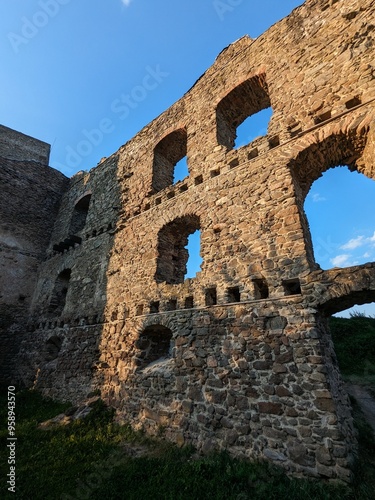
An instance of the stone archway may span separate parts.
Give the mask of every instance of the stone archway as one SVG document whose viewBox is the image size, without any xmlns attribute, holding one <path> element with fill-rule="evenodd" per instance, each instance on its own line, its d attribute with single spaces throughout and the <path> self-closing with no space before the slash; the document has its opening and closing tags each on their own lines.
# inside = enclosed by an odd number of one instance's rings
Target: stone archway
<svg viewBox="0 0 375 500">
<path fill-rule="evenodd" d="M 372 116 L 360 115 L 355 122 L 360 124 L 355 128 L 349 128 L 344 121 L 330 123 L 322 129 L 303 138 L 298 145 L 299 150 L 288 164 L 293 179 L 296 201 L 304 234 L 306 254 L 311 270 L 315 269 L 317 265 L 315 260 L 311 235 L 307 218 L 304 208 L 305 199 L 313 184 L 327 169 L 345 165 L 352 171 L 357 171 L 370 178 L 375 179 L 375 170 L 373 166 L 373 161 L 375 146 L 374 135 L 375 123 Z"/>
</svg>

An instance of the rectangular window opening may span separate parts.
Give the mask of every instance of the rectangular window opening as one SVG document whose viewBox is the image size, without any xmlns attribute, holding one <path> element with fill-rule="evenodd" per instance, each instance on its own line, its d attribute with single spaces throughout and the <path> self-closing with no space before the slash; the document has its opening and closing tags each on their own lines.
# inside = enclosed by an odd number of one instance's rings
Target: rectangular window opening
<svg viewBox="0 0 375 500">
<path fill-rule="evenodd" d="M 150 314 L 154 314 L 159 312 L 160 301 L 152 301 L 150 304 Z"/>
<path fill-rule="evenodd" d="M 217 294 L 216 287 L 212 287 L 205 290 L 205 305 L 208 306 L 216 305 L 217 303 Z"/>
<path fill-rule="evenodd" d="M 267 283 L 265 279 L 261 278 L 257 279 L 253 279 L 254 290 L 254 298 L 255 300 L 262 299 L 267 299 L 269 296 L 269 292 Z"/>
<path fill-rule="evenodd" d="M 347 109 L 350 109 L 357 106 L 361 104 L 361 99 L 358 97 L 356 96 L 346 102 L 345 105 Z"/>
<path fill-rule="evenodd" d="M 297 277 L 293 279 L 285 280 L 282 282 L 284 290 L 285 296 L 295 295 L 299 295 L 301 294 L 301 290 L 300 281 Z"/>
<path fill-rule="evenodd" d="M 268 140 L 269 144 L 269 148 L 271 149 L 274 148 L 279 145 L 280 145 L 280 140 L 279 136 L 275 136 Z"/>
<path fill-rule="evenodd" d="M 240 291 L 238 286 L 234 287 L 228 288 L 227 293 L 227 299 L 228 303 L 231 303 L 240 302 Z"/>
<path fill-rule="evenodd" d="M 143 313 L 143 305 L 141 304 L 139 305 L 137 305 L 136 308 L 136 316 L 141 316 Z"/>
<path fill-rule="evenodd" d="M 185 309 L 190 309 L 194 307 L 194 301 L 193 296 L 189 296 L 185 298 L 185 303 L 184 305 Z"/>
<path fill-rule="evenodd" d="M 331 111 L 326 111 L 326 112 L 319 114 L 321 115 L 316 116 L 314 120 L 316 125 L 324 122 L 330 119 L 331 117 Z"/>
<path fill-rule="evenodd" d="M 250 160 L 258 156 L 259 154 L 259 152 L 257 148 L 255 148 L 251 150 L 248 154 L 248 160 Z"/>
<path fill-rule="evenodd" d="M 166 311 L 173 311 L 177 309 L 177 299 L 171 299 L 167 302 L 166 307 Z"/>
</svg>

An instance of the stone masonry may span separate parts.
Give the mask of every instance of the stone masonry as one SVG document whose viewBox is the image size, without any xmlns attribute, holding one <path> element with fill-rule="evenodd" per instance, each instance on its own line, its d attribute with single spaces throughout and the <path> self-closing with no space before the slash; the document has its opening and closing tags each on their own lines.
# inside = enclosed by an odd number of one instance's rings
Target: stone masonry
<svg viewBox="0 0 375 500">
<path fill-rule="evenodd" d="M 309 0 L 254 41 L 246 36 L 224 49 L 206 72 L 184 96 L 115 153 L 88 172 L 79 172 L 68 182 L 51 169 L 51 193 L 36 193 L 33 202 L 39 211 L 38 240 L 46 252 L 38 262 L 38 275 L 26 284 L 32 288 L 32 299 L 24 303 L 24 316 L 8 321 L 7 338 L 22 330 L 22 345 L 10 378 L 41 390 L 45 395 L 78 402 L 99 389 L 103 399 L 117 410 L 117 419 L 152 434 L 161 433 L 180 445 L 191 443 L 203 452 L 224 448 L 237 456 L 272 460 L 291 474 L 350 481 L 356 445 L 349 400 L 342 384 L 326 317 L 355 304 L 375 301 L 375 263 L 344 269 L 321 270 L 315 261 L 304 203 L 312 184 L 329 168 L 345 165 L 351 170 L 375 179 L 375 74 L 374 33 L 375 5 L 373 0 Z M 267 134 L 240 148 L 235 147 L 236 129 L 246 118 L 265 108 L 273 108 Z M 188 235 L 200 230 L 201 269 L 195 278 L 185 279 Z M 173 184 L 174 165 L 186 155 L 190 175 Z M 58 202 L 63 197 L 50 235 L 45 204 Z M 19 204 L 12 227 L 16 235 L 22 211 Z M 6 195 L 20 201 L 21 193 L 13 186 Z M 14 176 L 24 183 L 22 172 L 14 166 Z"/>
</svg>

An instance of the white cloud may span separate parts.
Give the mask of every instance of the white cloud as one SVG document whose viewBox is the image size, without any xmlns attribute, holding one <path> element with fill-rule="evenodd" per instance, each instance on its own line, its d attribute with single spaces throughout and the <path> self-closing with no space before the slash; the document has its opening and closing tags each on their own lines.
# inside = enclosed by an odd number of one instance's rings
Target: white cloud
<svg viewBox="0 0 375 500">
<path fill-rule="evenodd" d="M 121 0 L 124 6 L 125 5 L 127 7 L 129 6 L 132 0 Z"/>
<path fill-rule="evenodd" d="M 340 247 L 341 249 L 348 250 L 352 250 L 361 246 L 365 244 L 367 239 L 363 236 L 358 236 L 357 238 L 351 239 L 345 244 Z"/>
<path fill-rule="evenodd" d="M 351 239 L 346 243 L 339 247 L 343 250 L 353 250 L 360 247 L 365 246 L 375 246 L 375 231 L 372 237 L 366 237 L 362 235 L 361 235 L 355 238 Z"/>
<path fill-rule="evenodd" d="M 331 262 L 334 267 L 342 267 L 346 265 L 349 265 L 349 259 L 351 256 L 347 254 L 341 254 L 331 259 Z"/>
<path fill-rule="evenodd" d="M 372 255 L 368 252 L 365 252 L 363 255 L 363 258 L 368 258 Z"/>
<path fill-rule="evenodd" d="M 313 202 L 317 202 L 326 201 L 326 198 L 325 198 L 318 193 L 314 193 L 310 195 L 312 196 L 311 197 Z"/>
</svg>

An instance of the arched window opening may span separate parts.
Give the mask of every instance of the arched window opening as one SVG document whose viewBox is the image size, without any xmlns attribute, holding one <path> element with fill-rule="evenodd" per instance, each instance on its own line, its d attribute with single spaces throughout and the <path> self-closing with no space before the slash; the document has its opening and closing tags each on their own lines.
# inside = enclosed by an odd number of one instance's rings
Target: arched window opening
<svg viewBox="0 0 375 500">
<path fill-rule="evenodd" d="M 153 362 L 159 360 L 166 359 L 171 357 L 171 347 L 172 331 L 167 327 L 160 325 L 152 325 L 147 327 L 142 333 L 136 343 L 136 347 L 140 351 L 137 356 L 138 360 L 138 367 L 143 368 Z"/>
<path fill-rule="evenodd" d="M 61 314 L 65 306 L 66 300 L 71 274 L 71 269 L 64 269 L 58 276 L 56 280 L 54 288 L 52 294 L 49 306 L 49 311 L 57 314 Z"/>
<path fill-rule="evenodd" d="M 158 192 L 178 181 L 182 179 L 187 170 L 186 156 L 187 154 L 187 133 L 186 129 L 180 129 L 171 133 L 162 139 L 156 146 L 154 150 L 152 187 L 154 193 Z"/>
<path fill-rule="evenodd" d="M 369 161 L 371 153 L 367 145 L 367 135 L 363 133 L 357 134 L 353 131 L 347 134 L 340 133 L 331 135 L 322 141 L 312 144 L 298 154 L 296 158 L 290 162 L 290 169 L 294 182 L 296 200 L 300 215 L 300 219 L 304 235 L 307 260 L 312 268 L 316 268 L 318 263 L 324 268 L 329 268 L 347 263 L 349 261 L 342 256 L 347 254 L 342 247 L 352 239 L 356 239 L 355 232 L 362 231 L 364 218 L 367 213 L 360 214 L 355 222 L 351 216 L 355 206 L 362 197 L 362 189 L 354 184 L 361 176 L 357 175 L 357 170 L 365 173 L 370 176 L 372 170 Z M 332 179 L 331 175 L 336 176 L 344 170 L 346 177 L 350 176 L 350 181 L 343 190 L 341 180 Z M 354 235 L 345 242 L 342 234 L 338 234 L 337 230 L 344 227 Z M 330 180 L 326 192 L 319 187 L 318 180 L 322 177 Z M 314 226 L 319 229 L 315 236 L 315 257 L 313 249 L 312 236 L 315 231 Z M 347 208 L 350 208 L 346 217 L 341 216 Z M 345 164 L 347 168 L 338 168 Z M 337 197 L 338 193 L 342 193 L 342 197 Z M 307 211 L 309 218 L 305 217 Z"/>
<path fill-rule="evenodd" d="M 271 105 L 265 74 L 255 76 L 239 85 L 223 98 L 218 105 L 216 111 L 217 133 L 217 139 L 218 143 L 225 146 L 229 149 L 234 149 L 237 132 L 237 128 L 249 117 L 254 115 L 262 110 L 272 107 Z M 253 124 L 254 133 L 257 126 Z M 262 125 L 258 130 L 265 127 Z M 239 141 L 235 144 L 239 145 Z"/>
<path fill-rule="evenodd" d="M 234 147 L 237 149 L 242 146 L 246 145 L 255 140 L 256 138 L 267 135 L 267 128 L 273 112 L 271 107 L 267 107 L 256 113 L 246 118 L 238 127 L 236 131 L 236 135 Z"/>
<path fill-rule="evenodd" d="M 313 185 L 305 201 L 304 207 L 309 225 L 314 250 L 315 260 L 323 269 L 329 269 L 335 267 L 349 267 L 375 261 L 375 226 L 373 218 L 375 211 L 375 181 L 345 167 L 337 167 L 326 171 Z"/>
<path fill-rule="evenodd" d="M 89 208 L 91 197 L 90 193 L 79 200 L 77 204 L 75 205 L 72 216 L 69 230 L 69 234 L 74 235 L 82 231 L 85 226 Z"/>
<path fill-rule="evenodd" d="M 170 284 L 174 284 L 183 283 L 188 271 L 187 266 L 189 260 L 189 251 L 188 246 L 189 240 L 189 236 L 200 230 L 200 226 L 199 217 L 195 215 L 190 215 L 175 219 L 161 229 L 158 235 L 158 248 L 157 267 L 154 279 L 158 282 L 166 282 Z M 195 245 L 199 247 L 199 243 L 195 242 Z M 189 269 L 189 274 L 192 272 Z"/>
</svg>

